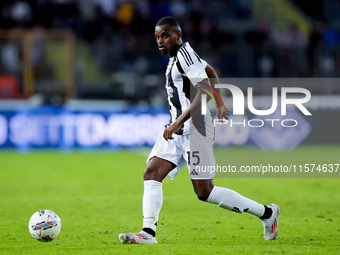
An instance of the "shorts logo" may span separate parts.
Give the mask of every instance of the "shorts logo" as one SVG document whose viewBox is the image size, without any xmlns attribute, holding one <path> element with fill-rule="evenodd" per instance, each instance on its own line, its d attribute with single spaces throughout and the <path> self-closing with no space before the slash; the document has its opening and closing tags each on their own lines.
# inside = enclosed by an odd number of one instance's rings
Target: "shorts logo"
<svg viewBox="0 0 340 255">
<path fill-rule="evenodd" d="M 198 175 L 197 171 L 194 169 L 190 172 L 190 175 Z"/>
</svg>

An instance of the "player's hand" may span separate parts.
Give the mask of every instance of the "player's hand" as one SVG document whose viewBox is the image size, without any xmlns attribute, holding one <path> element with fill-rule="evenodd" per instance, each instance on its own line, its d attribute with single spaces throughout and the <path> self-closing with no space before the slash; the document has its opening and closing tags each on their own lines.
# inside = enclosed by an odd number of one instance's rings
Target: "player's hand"
<svg viewBox="0 0 340 255">
<path fill-rule="evenodd" d="M 227 119 L 229 119 L 230 114 L 231 110 L 224 104 L 222 105 L 217 107 L 217 116 L 219 120 L 220 118 L 220 120 L 224 118 Z"/>
<path fill-rule="evenodd" d="M 163 133 L 163 137 L 167 142 L 168 140 L 169 139 L 174 139 L 174 137 L 172 135 L 181 128 L 182 124 L 177 121 L 176 121 L 164 129 Z"/>
</svg>

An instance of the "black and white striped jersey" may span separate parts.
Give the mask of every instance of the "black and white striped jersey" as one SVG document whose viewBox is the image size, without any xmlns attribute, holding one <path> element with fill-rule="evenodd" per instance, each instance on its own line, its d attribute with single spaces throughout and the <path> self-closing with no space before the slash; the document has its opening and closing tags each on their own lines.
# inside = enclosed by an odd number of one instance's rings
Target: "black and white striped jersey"
<svg viewBox="0 0 340 255">
<path fill-rule="evenodd" d="M 170 114 L 171 116 L 170 123 L 174 122 L 183 112 L 189 108 L 190 104 L 190 95 L 196 94 L 196 87 L 195 89 L 196 84 L 189 81 L 193 79 L 198 82 L 208 78 L 205 70 L 207 63 L 197 55 L 195 51 L 191 47 L 187 41 L 186 43 L 182 44 L 174 56 L 170 57 L 166 72 L 166 84 L 165 86 L 167 91 Z M 208 111 L 207 115 L 196 114 L 194 118 L 190 118 L 190 121 L 186 121 L 179 131 L 175 134 L 182 135 L 186 135 L 193 131 L 198 130 L 202 135 L 212 137 L 214 132 L 210 112 Z M 191 124 L 191 130 L 189 129 Z"/>
</svg>

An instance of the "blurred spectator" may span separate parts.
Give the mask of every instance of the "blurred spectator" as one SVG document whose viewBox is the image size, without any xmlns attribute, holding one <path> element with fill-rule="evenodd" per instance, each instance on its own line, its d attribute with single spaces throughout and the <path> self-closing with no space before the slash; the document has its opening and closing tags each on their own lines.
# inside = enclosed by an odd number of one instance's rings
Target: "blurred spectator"
<svg viewBox="0 0 340 255">
<path fill-rule="evenodd" d="M 134 8 L 133 4 L 129 1 L 125 1 L 125 2 L 121 4 L 118 8 L 117 15 L 117 19 L 121 24 L 126 25 L 130 24 L 134 13 Z"/>
<path fill-rule="evenodd" d="M 53 24 L 54 8 L 55 7 L 52 0 L 37 0 L 37 2 L 35 6 L 35 18 L 36 24 L 40 25 L 46 28 L 51 28 Z"/>
<path fill-rule="evenodd" d="M 321 59 L 322 49 L 324 45 L 324 41 L 323 36 L 325 28 L 324 23 L 319 21 L 318 22 L 314 22 L 309 36 L 307 52 L 308 56 L 309 70 L 309 75 L 313 77 L 313 74 L 318 73 L 318 61 Z"/>
<path fill-rule="evenodd" d="M 278 33 L 276 29 L 272 26 L 270 22 L 264 20 L 259 23 L 255 30 L 251 30 L 246 33 L 246 40 L 248 44 L 256 47 L 254 50 L 254 56 L 256 65 L 255 68 L 255 77 L 270 77 L 275 76 L 275 71 L 276 61 L 275 57 L 274 48 L 278 42 Z"/>
<path fill-rule="evenodd" d="M 327 24 L 326 29 L 323 36 L 324 41 L 327 46 L 332 46 L 338 44 L 340 44 L 340 34 L 338 30 L 333 27 L 332 27 Z"/>
<path fill-rule="evenodd" d="M 293 24 L 283 31 L 281 38 L 281 43 L 283 47 L 281 54 L 281 68 L 282 66 L 281 72 L 284 77 L 303 77 L 307 75 L 308 69 L 308 64 L 306 58 L 306 54 L 305 50 L 307 45 L 307 38 L 301 31 L 296 24 Z"/>
<path fill-rule="evenodd" d="M 200 39 L 200 43 L 199 41 L 201 51 L 204 52 L 209 51 L 213 46 L 211 39 L 211 33 L 212 29 L 211 28 L 211 24 L 208 19 L 204 19 L 200 22 L 199 27 L 199 31 L 201 32 Z"/>
<path fill-rule="evenodd" d="M 0 0 L 0 29 L 27 28 L 33 29 L 32 63 L 35 77 L 50 77 L 51 70 L 45 56 L 46 42 L 45 35 L 46 29 L 62 28 L 73 30 L 81 44 L 89 54 L 85 61 L 92 61 L 99 70 L 107 75 L 120 71 L 129 72 L 143 76 L 147 73 L 162 75 L 162 67 L 151 64 L 155 59 L 161 57 L 156 48 L 149 45 L 155 44 L 154 33 L 154 25 L 160 18 L 170 15 L 175 16 L 182 24 L 183 40 L 188 42 L 199 51 L 199 55 L 220 70 L 222 76 L 244 77 L 299 76 L 331 76 L 340 75 L 340 34 L 337 19 L 325 17 L 321 10 L 301 1 L 293 0 L 302 10 L 306 9 L 307 21 L 315 19 L 328 21 L 327 25 L 323 22 L 315 22 L 309 35 L 302 33 L 296 23 L 289 26 L 279 36 L 273 21 L 257 21 L 253 14 L 254 0 L 214 0 L 209 2 L 202 0 L 80 0 Z M 14 36 L 7 37 L 7 32 L 0 31 L 3 39 L 0 40 L 0 61 L 1 73 L 15 74 L 23 71 L 23 48 L 20 41 Z M 317 5 L 331 9 L 333 2 L 317 0 Z M 21 37 L 25 34 L 21 32 Z"/>
<path fill-rule="evenodd" d="M 0 98 L 17 98 L 21 97 L 21 94 L 19 92 L 19 85 L 18 81 L 15 77 L 8 75 L 1 75 L 0 78 Z"/>
<path fill-rule="evenodd" d="M 79 33 L 84 39 L 89 41 L 92 42 L 101 32 L 100 28 L 102 23 L 102 20 L 100 16 L 100 8 L 95 1 L 96 0 L 84 0 L 79 2 L 79 12 L 80 16 Z"/>
<path fill-rule="evenodd" d="M 84 1 L 79 1 L 78 5 L 80 13 L 81 18 L 86 21 L 93 20 L 95 19 L 97 13 L 97 9 L 95 9 L 99 6 L 95 3 L 95 0 L 82 0 Z"/>
<path fill-rule="evenodd" d="M 124 42 L 122 36 L 119 34 L 114 32 L 112 25 L 109 23 L 105 23 L 103 26 L 102 31 L 95 40 L 93 46 L 94 44 L 94 53 L 95 59 L 102 71 L 109 73 L 118 68 L 118 64 L 122 59 L 124 51 Z"/>
<path fill-rule="evenodd" d="M 95 3 L 99 6 L 101 11 L 105 16 L 109 17 L 113 17 L 115 14 L 117 7 L 117 0 L 95 0 Z"/>
<path fill-rule="evenodd" d="M 153 22 L 155 23 L 160 19 L 165 16 L 169 16 L 171 13 L 170 7 L 170 3 L 166 0 L 161 0 L 157 1 L 151 1 L 151 11 L 152 15 L 151 17 Z"/>
<path fill-rule="evenodd" d="M 140 1 L 136 1 L 135 4 L 136 12 L 138 12 L 143 18 L 147 18 L 146 17 L 150 20 L 151 20 L 150 18 L 151 6 L 150 1 L 146 0 L 138 0 Z"/>
<path fill-rule="evenodd" d="M 32 11 L 31 6 L 26 2 L 28 1 L 20 0 L 16 0 L 12 6 L 11 9 L 11 18 L 19 25 L 25 27 L 29 25 L 32 20 Z"/>
<path fill-rule="evenodd" d="M 20 35 L 21 31 L 17 29 L 16 30 L 12 30 L 10 34 L 9 35 L 9 40 L 7 40 L 4 44 L 1 49 L 1 60 L 4 71 L 10 74 L 16 75 L 22 71 L 23 65 L 22 58 L 23 60 L 22 47 L 22 43 Z"/>
<path fill-rule="evenodd" d="M 251 17 L 252 11 L 251 12 L 252 8 L 253 1 L 249 0 L 236 0 L 231 2 L 234 4 L 234 11 L 238 19 L 248 19 Z"/>
<path fill-rule="evenodd" d="M 170 5 L 170 9 L 171 15 L 179 19 L 180 20 L 187 16 L 189 14 L 189 10 L 188 6 L 186 2 L 182 0 L 173 0 L 175 1 L 171 1 Z"/>
<path fill-rule="evenodd" d="M 11 13 L 11 7 L 10 5 L 6 5 L 1 9 L 0 16 L 0 28 L 4 29 L 8 29 L 12 28 L 16 26 L 16 22 L 13 19 Z"/>
<path fill-rule="evenodd" d="M 324 34 L 325 27 L 323 23 L 321 22 L 314 22 L 309 36 L 309 47 L 311 50 L 319 48 L 324 44 L 323 34 Z"/>
<path fill-rule="evenodd" d="M 307 39 L 306 37 L 301 31 L 296 24 L 293 24 L 283 31 L 281 38 L 281 43 L 284 47 L 289 48 L 302 48 L 306 46 L 307 44 Z"/>
<path fill-rule="evenodd" d="M 78 7 L 75 0 L 56 0 L 57 5 L 56 6 L 57 17 L 56 22 L 57 22 L 56 26 L 59 27 L 67 28 L 75 30 L 77 29 L 77 24 L 79 12 Z"/>
<path fill-rule="evenodd" d="M 235 35 L 230 31 L 229 31 L 227 27 L 222 25 L 215 26 L 212 30 L 212 34 L 211 39 L 215 48 L 220 46 L 233 44 L 236 40 Z"/>
<path fill-rule="evenodd" d="M 326 24 L 325 29 L 323 36 L 324 47 L 323 50 L 322 55 L 320 59 L 320 66 L 322 74 L 322 76 L 331 77 L 335 75 L 334 73 L 336 66 L 337 62 L 339 62 L 340 54 L 339 50 L 340 40 L 340 34 L 338 30 L 328 24 Z"/>
<path fill-rule="evenodd" d="M 267 21 L 261 21 L 257 27 L 247 32 L 246 33 L 246 41 L 250 44 L 254 44 L 260 46 L 266 47 L 268 46 L 277 44 L 278 40 L 278 33 L 276 29 Z"/>
<path fill-rule="evenodd" d="M 46 46 L 48 38 L 47 39 L 45 27 L 44 28 L 40 26 L 36 26 L 32 34 L 32 43 L 31 62 L 34 69 L 34 75 L 36 79 L 52 79 L 52 68 L 46 57 Z"/>
</svg>

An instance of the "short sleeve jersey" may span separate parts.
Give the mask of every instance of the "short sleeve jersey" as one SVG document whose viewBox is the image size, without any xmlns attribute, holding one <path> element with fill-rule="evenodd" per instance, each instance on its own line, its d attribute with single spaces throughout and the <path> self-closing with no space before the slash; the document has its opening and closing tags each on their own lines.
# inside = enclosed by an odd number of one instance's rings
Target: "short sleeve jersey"
<svg viewBox="0 0 340 255">
<path fill-rule="evenodd" d="M 170 123 L 174 122 L 181 114 L 189 108 L 190 104 L 190 94 L 195 95 L 197 89 L 193 86 L 196 86 L 197 82 L 192 83 L 193 79 L 196 81 L 201 81 L 208 78 L 205 69 L 207 65 L 206 61 L 200 58 L 187 42 L 182 44 L 174 56 L 170 57 L 166 72 L 166 84 L 165 86 L 167 91 L 170 114 Z M 186 121 L 182 127 L 175 133 L 179 135 L 187 135 L 191 132 L 199 131 L 202 135 L 212 137 L 214 132 L 210 112 L 205 115 L 198 113 L 192 118 L 190 118 L 190 121 Z"/>
</svg>

